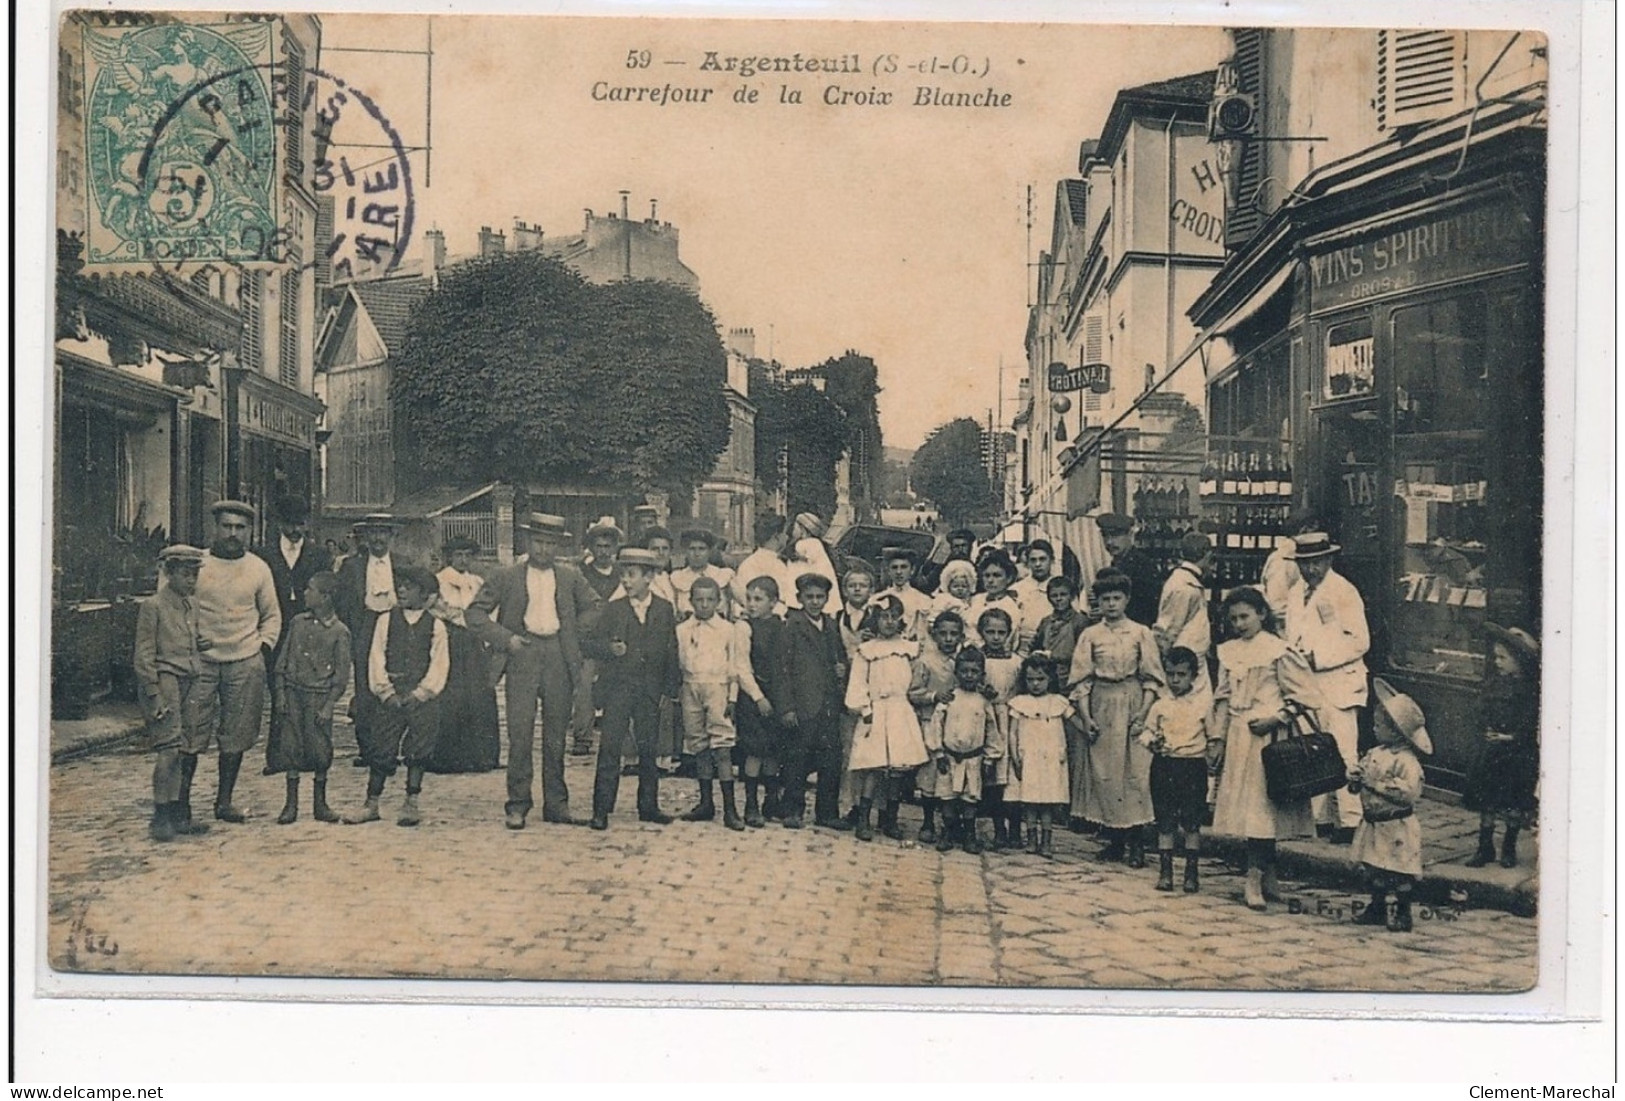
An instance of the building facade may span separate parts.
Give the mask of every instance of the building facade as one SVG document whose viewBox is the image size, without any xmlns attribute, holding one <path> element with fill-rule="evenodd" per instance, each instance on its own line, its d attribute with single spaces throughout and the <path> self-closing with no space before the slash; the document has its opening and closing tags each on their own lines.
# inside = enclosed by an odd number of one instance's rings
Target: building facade
<svg viewBox="0 0 1625 1101">
<path fill-rule="evenodd" d="M 1457 786 L 1477 747 L 1476 704 L 1485 672 L 1485 620 L 1540 633 L 1543 374 L 1543 239 L 1546 156 L 1544 39 L 1514 32 L 1381 31 L 1237 29 L 1232 58 L 1221 71 L 1215 110 L 1234 102 L 1217 135 L 1226 165 L 1226 263 L 1190 311 L 1203 333 L 1191 358 L 1205 367 L 1212 434 L 1203 511 L 1221 538 L 1221 583 L 1254 582 L 1262 559 L 1284 534 L 1277 522 L 1293 506 L 1317 513 L 1343 549 L 1336 567 L 1362 591 L 1372 632 L 1371 668 L 1421 703 L 1436 747 L 1427 767 L 1435 783 Z M 1259 467 L 1275 495 L 1258 497 Z"/>
</svg>

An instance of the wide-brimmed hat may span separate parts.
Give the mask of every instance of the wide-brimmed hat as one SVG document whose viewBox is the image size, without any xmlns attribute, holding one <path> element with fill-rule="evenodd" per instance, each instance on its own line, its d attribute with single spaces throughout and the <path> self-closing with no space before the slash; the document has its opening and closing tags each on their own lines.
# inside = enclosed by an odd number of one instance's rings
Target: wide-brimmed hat
<svg viewBox="0 0 1625 1101">
<path fill-rule="evenodd" d="M 1378 704 L 1393 724 L 1419 752 L 1429 755 L 1434 751 L 1431 740 L 1425 726 L 1425 718 L 1419 705 L 1409 696 L 1400 692 L 1378 676 L 1372 680 Z"/>
<path fill-rule="evenodd" d="M 1515 655 L 1529 662 L 1538 661 L 1540 649 L 1539 641 L 1526 630 L 1514 627 L 1507 627 L 1487 621 L 1483 625 L 1483 629 L 1488 636 L 1507 645 L 1513 650 Z"/>
<path fill-rule="evenodd" d="M 607 515 L 598 519 L 585 532 L 584 539 L 589 542 L 601 535 L 609 534 L 614 536 L 618 542 L 624 542 L 625 534 L 613 518 Z"/>
<path fill-rule="evenodd" d="M 548 535 L 561 540 L 569 539 L 572 535 L 567 529 L 564 518 L 556 515 L 537 512 L 532 512 L 526 521 L 520 524 L 521 529 L 532 534 Z"/>
<path fill-rule="evenodd" d="M 254 506 L 244 501 L 233 499 L 222 499 L 216 501 L 210 508 L 211 515 L 217 519 L 222 514 L 230 513 L 244 516 L 252 523 L 257 519 L 258 513 Z"/>
<path fill-rule="evenodd" d="M 158 556 L 159 562 L 167 566 L 174 564 L 187 565 L 199 565 L 205 556 L 205 551 L 201 548 L 184 544 L 176 544 L 162 548 Z"/>
<path fill-rule="evenodd" d="M 1100 532 L 1104 535 L 1115 535 L 1126 534 L 1132 530 L 1134 522 L 1131 517 L 1118 513 L 1113 512 L 1099 515 L 1095 518 L 1095 522 Z"/>
<path fill-rule="evenodd" d="M 372 513 L 364 516 L 355 523 L 353 530 L 360 532 L 371 530 L 382 530 L 393 531 L 399 529 L 399 524 L 395 517 L 387 513 Z"/>
<path fill-rule="evenodd" d="M 1283 556 L 1294 561 L 1324 557 L 1336 554 L 1342 549 L 1340 545 L 1333 543 L 1329 535 L 1322 532 L 1306 532 L 1293 537 L 1293 550 Z"/>
<path fill-rule="evenodd" d="M 617 558 L 618 564 L 624 566 L 638 566 L 653 570 L 658 570 L 660 565 L 659 556 L 654 552 L 646 549 L 634 547 L 622 548 L 618 553 Z"/>
</svg>

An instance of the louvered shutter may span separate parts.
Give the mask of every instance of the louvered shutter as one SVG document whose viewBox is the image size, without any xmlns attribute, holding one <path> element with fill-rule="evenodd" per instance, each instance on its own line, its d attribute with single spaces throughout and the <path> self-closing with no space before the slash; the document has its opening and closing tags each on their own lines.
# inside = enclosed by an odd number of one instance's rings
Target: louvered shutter
<svg viewBox="0 0 1625 1101">
<path fill-rule="evenodd" d="M 279 363 L 278 373 L 280 382 L 285 386 L 297 390 L 299 386 L 300 371 L 299 308 L 299 281 L 297 272 L 285 272 L 281 277 Z"/>
<path fill-rule="evenodd" d="M 239 360 L 243 367 L 258 371 L 262 365 L 263 333 L 260 273 L 256 271 L 242 271 L 240 278 L 240 300 L 242 319 L 242 333 Z"/>
<path fill-rule="evenodd" d="M 1382 30 L 1377 32 L 1377 87 L 1376 104 L 1378 128 L 1384 130 L 1443 118 L 1460 110 L 1465 101 L 1465 36 L 1460 32 L 1433 30 Z"/>
<path fill-rule="evenodd" d="M 1235 141 L 1225 223 L 1225 244 L 1228 251 L 1241 247 L 1261 225 L 1264 216 L 1256 202 L 1257 192 L 1263 177 L 1263 143 L 1256 141 Z M 1264 82 L 1263 61 L 1264 29 L 1239 28 L 1232 31 L 1234 50 L 1231 63 L 1236 73 L 1237 90 L 1253 99 L 1259 132 L 1263 132 L 1265 119 L 1263 98 Z"/>
<path fill-rule="evenodd" d="M 284 113 L 284 172 L 295 179 L 302 177 L 304 166 L 302 151 L 304 128 L 303 95 L 305 80 L 305 64 L 303 47 L 291 33 L 283 32 L 286 98 Z"/>
</svg>

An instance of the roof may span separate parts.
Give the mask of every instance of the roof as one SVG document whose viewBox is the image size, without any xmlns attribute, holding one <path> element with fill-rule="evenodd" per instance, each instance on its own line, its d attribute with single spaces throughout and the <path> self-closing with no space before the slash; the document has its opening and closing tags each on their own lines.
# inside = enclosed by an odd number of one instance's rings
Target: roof
<svg viewBox="0 0 1625 1101">
<path fill-rule="evenodd" d="M 1108 164 L 1116 156 L 1134 118 L 1147 116 L 1198 121 L 1205 120 L 1216 78 L 1216 69 L 1119 90 L 1102 130 L 1097 155 Z"/>
<path fill-rule="evenodd" d="M 1086 220 L 1087 184 L 1082 179 L 1063 179 L 1061 183 L 1063 187 L 1068 209 L 1073 223 L 1080 226 L 1084 225 Z"/>
<path fill-rule="evenodd" d="M 469 503 L 491 491 L 498 484 L 494 482 L 481 485 L 471 484 L 432 487 L 415 491 L 397 498 L 389 510 L 400 519 L 433 519 L 458 507 Z"/>
<path fill-rule="evenodd" d="M 420 274 L 353 283 L 349 285 L 362 304 L 378 333 L 391 353 L 397 352 L 404 340 L 411 317 L 428 292 L 428 282 Z"/>
</svg>

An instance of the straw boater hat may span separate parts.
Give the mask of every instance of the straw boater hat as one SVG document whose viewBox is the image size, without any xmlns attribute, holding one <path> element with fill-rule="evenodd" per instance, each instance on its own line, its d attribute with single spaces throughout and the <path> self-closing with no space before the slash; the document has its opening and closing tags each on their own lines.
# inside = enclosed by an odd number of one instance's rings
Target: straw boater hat
<svg viewBox="0 0 1625 1101">
<path fill-rule="evenodd" d="M 363 532 L 370 530 L 382 530 L 393 531 L 399 528 L 399 524 L 391 514 L 385 513 L 373 513 L 363 516 L 354 526 L 354 531 Z"/>
<path fill-rule="evenodd" d="M 617 559 L 618 563 L 623 566 L 639 566 L 651 570 L 658 570 L 660 563 L 659 556 L 652 551 L 642 548 L 631 547 L 622 549 L 618 552 Z"/>
<path fill-rule="evenodd" d="M 233 499 L 223 499 L 215 502 L 211 507 L 211 515 L 217 519 L 223 514 L 229 513 L 243 516 L 253 523 L 257 518 L 257 511 L 254 506 L 244 501 Z"/>
<path fill-rule="evenodd" d="M 809 511 L 797 514 L 794 519 L 792 527 L 802 530 L 810 537 L 820 537 L 827 529 L 823 520 L 815 513 Z"/>
<path fill-rule="evenodd" d="M 1425 720 L 1421 709 L 1411 697 L 1398 691 L 1381 678 L 1373 678 L 1373 685 L 1379 705 L 1394 725 L 1421 754 L 1430 755 L 1433 751 L 1431 740 L 1425 727 Z"/>
<path fill-rule="evenodd" d="M 1325 557 L 1338 553 L 1343 548 L 1331 541 L 1330 536 L 1322 532 L 1306 532 L 1293 537 L 1294 550 L 1284 556 L 1292 561 Z"/>
<path fill-rule="evenodd" d="M 564 517 L 537 512 L 531 512 L 527 521 L 520 525 L 523 531 L 533 534 L 548 535 L 561 540 L 569 539 L 572 535 L 567 529 Z"/>
<path fill-rule="evenodd" d="M 625 534 L 612 517 L 607 515 L 598 519 L 585 533 L 584 539 L 589 542 L 601 535 L 608 534 L 614 536 L 618 542 L 624 542 Z"/>
</svg>

